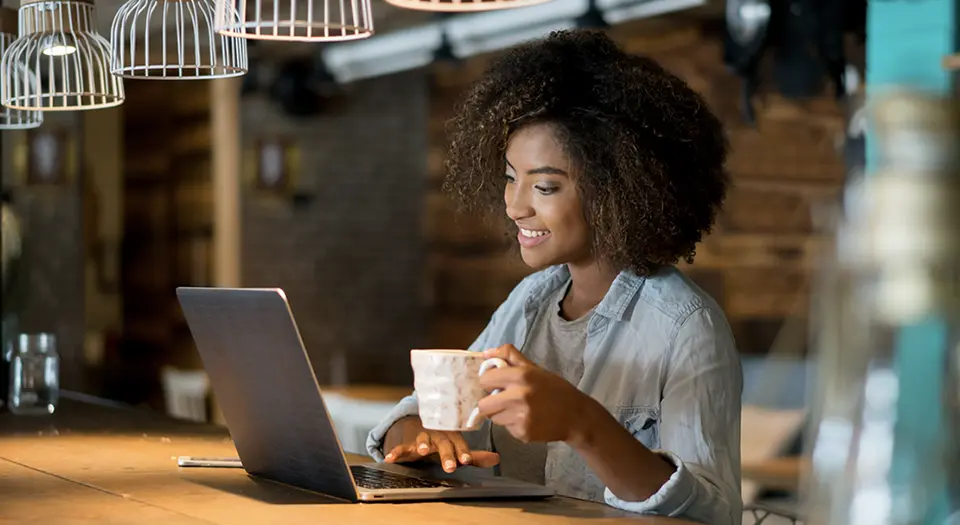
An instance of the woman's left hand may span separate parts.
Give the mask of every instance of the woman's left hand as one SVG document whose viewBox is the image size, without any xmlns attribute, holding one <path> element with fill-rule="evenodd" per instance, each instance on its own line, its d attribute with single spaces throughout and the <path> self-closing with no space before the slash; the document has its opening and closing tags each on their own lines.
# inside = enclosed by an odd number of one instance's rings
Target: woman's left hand
<svg viewBox="0 0 960 525">
<path fill-rule="evenodd" d="M 522 442 L 570 441 L 576 438 L 584 421 L 585 411 L 592 399 L 567 381 L 527 360 L 514 345 L 505 345 L 483 352 L 486 358 L 498 357 L 508 362 L 510 367 L 490 369 L 480 377 L 480 384 L 486 390 L 503 389 L 499 393 L 485 397 L 479 404 L 480 414 L 490 419 L 494 423 L 505 427 L 513 437 Z"/>
</svg>

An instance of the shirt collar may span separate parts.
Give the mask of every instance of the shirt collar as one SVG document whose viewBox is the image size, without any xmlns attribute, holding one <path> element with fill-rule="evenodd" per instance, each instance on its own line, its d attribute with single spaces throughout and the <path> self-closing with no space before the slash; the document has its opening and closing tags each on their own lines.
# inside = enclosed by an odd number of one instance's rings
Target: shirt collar
<svg viewBox="0 0 960 525">
<path fill-rule="evenodd" d="M 628 271 L 621 271 L 615 279 L 607 293 L 596 308 L 595 313 L 619 321 L 623 320 L 627 308 L 644 283 L 645 279 Z M 537 310 L 565 283 L 570 279 L 570 272 L 566 265 L 557 265 L 544 270 L 541 277 L 531 289 L 526 302 L 526 310 Z"/>
</svg>

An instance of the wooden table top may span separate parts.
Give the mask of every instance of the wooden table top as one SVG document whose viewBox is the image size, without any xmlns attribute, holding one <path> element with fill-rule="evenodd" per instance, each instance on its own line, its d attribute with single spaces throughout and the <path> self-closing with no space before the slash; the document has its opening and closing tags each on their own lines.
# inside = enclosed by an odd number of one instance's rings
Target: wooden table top
<svg viewBox="0 0 960 525">
<path fill-rule="evenodd" d="M 62 402 L 55 417 L 31 417 L 0 414 L 0 522 L 84 525 L 91 524 L 151 524 L 178 525 L 266 523 L 303 524 L 346 524 L 395 525 L 441 523 L 472 525 L 602 524 L 681 525 L 687 521 L 625 513 L 601 504 L 560 497 L 539 500 L 353 504 L 335 501 L 318 494 L 253 478 L 240 469 L 177 468 L 177 456 L 236 456 L 235 448 L 223 428 L 175 421 L 154 413 L 66 399 Z M 368 458 L 350 457 L 350 461 L 364 461 Z"/>
<path fill-rule="evenodd" d="M 765 489 L 795 492 L 799 490 L 801 482 L 810 471 L 809 459 L 793 456 L 765 460 L 761 463 L 742 465 L 742 478 L 757 483 Z"/>
</svg>

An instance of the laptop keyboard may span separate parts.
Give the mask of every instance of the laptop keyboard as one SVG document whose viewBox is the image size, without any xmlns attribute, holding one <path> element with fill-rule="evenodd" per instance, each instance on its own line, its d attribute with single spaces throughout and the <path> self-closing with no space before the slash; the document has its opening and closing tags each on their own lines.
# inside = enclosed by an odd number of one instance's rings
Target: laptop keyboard
<svg viewBox="0 0 960 525">
<path fill-rule="evenodd" d="M 408 476 L 393 473 L 360 465 L 352 465 L 350 468 L 357 485 L 363 488 L 372 489 L 401 489 L 434 488 L 443 486 L 441 483 L 429 481 Z"/>
</svg>

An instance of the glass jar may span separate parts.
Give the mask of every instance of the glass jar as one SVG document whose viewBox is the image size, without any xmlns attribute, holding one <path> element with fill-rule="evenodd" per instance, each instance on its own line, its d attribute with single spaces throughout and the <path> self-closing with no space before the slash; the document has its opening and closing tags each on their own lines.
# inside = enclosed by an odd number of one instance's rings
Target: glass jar
<svg viewBox="0 0 960 525">
<path fill-rule="evenodd" d="M 20 415 L 41 415 L 54 413 L 59 398 L 59 358 L 56 348 L 56 338 L 54 334 L 40 333 L 38 334 L 20 334 L 11 344 L 10 353 L 10 373 L 8 403 L 10 412 Z"/>
<path fill-rule="evenodd" d="M 8 411 L 8 405 L 10 373 L 10 350 L 13 346 L 13 340 L 7 341 L 5 332 L 0 340 L 0 367 L 0 413 Z"/>
</svg>

